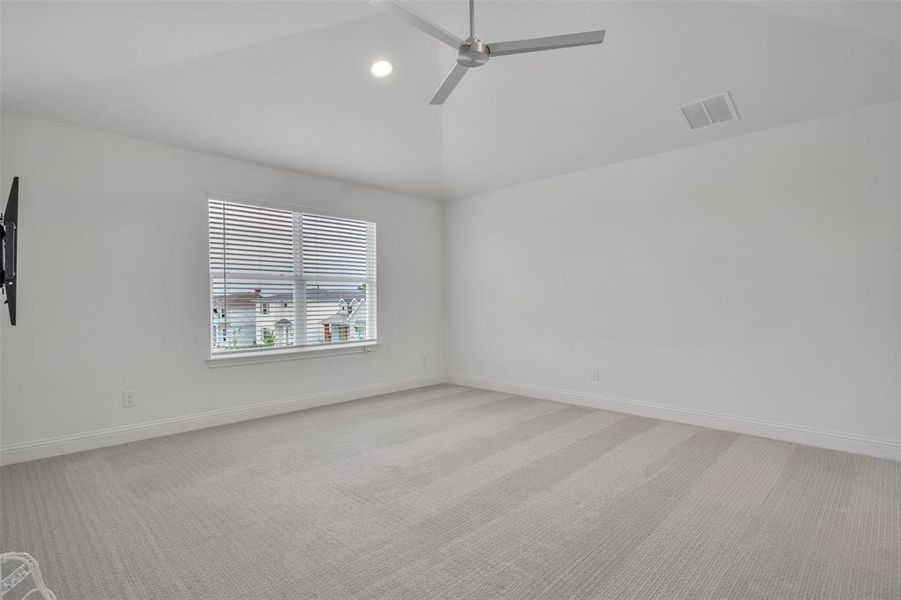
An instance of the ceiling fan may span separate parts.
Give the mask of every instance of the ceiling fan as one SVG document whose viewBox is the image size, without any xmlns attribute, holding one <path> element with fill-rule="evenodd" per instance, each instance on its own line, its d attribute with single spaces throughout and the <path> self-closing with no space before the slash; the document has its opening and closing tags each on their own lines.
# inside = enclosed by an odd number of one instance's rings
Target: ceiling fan
<svg viewBox="0 0 901 600">
<path fill-rule="evenodd" d="M 397 0 L 369 0 L 372 4 L 452 47 L 457 50 L 457 64 L 448 75 L 431 100 L 429 104 L 438 105 L 443 104 L 469 68 L 479 67 L 487 63 L 491 57 L 587 45 L 603 43 L 605 31 L 599 30 L 545 37 L 493 43 L 486 43 L 475 36 L 474 9 L 474 0 L 469 0 L 469 37 L 465 40 L 420 16 L 415 12 Z"/>
</svg>

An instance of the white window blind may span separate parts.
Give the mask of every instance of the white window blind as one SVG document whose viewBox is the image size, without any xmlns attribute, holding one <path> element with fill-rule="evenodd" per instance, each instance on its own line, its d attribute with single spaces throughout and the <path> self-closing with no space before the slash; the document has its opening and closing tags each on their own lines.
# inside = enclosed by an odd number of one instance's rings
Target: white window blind
<svg viewBox="0 0 901 600">
<path fill-rule="evenodd" d="M 221 200 L 210 198 L 209 203 L 209 249 L 211 294 L 210 329 L 212 354 L 240 353 L 302 347 L 326 347 L 376 340 L 376 225 L 370 222 Z"/>
</svg>

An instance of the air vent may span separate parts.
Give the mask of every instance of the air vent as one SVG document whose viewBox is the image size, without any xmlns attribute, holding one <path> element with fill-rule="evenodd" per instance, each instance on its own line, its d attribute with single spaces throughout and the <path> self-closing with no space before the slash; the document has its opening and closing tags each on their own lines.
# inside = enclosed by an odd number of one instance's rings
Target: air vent
<svg viewBox="0 0 901 600">
<path fill-rule="evenodd" d="M 738 119 L 739 117 L 728 91 L 723 93 L 683 105 L 680 108 L 689 126 L 693 130 Z"/>
</svg>

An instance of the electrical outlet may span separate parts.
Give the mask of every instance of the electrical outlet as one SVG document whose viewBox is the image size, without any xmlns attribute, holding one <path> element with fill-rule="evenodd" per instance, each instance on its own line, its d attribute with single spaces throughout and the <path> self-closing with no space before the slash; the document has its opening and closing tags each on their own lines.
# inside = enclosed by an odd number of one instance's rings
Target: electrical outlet
<svg viewBox="0 0 901 600">
<path fill-rule="evenodd" d="M 122 408 L 133 408 L 136 404 L 136 395 L 134 391 L 124 391 L 122 395 Z"/>
<path fill-rule="evenodd" d="M 426 355 L 422 355 L 421 360 L 422 367 L 423 366 L 428 366 L 429 363 L 428 358 Z"/>
<path fill-rule="evenodd" d="M 591 376 L 592 381 L 597 382 L 601 381 L 600 380 L 600 368 L 596 367 L 592 369 Z"/>
</svg>

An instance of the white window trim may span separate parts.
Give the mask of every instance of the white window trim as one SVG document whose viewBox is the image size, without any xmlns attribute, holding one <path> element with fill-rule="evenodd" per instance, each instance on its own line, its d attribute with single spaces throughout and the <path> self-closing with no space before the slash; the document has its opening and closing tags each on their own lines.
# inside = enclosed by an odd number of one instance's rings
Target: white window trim
<svg viewBox="0 0 901 600">
<path fill-rule="evenodd" d="M 350 342 L 343 344 L 337 344 L 291 347 L 278 350 L 264 349 L 211 355 L 207 360 L 208 366 L 212 368 L 290 361 L 300 359 L 339 356 L 353 354 L 369 353 L 376 350 L 381 343 L 375 340 L 360 342 Z"/>
<path fill-rule="evenodd" d="M 300 359 L 372 352 L 380 345 L 376 320 L 371 329 L 377 333 L 375 339 L 359 342 L 355 342 L 297 346 L 274 350 L 270 349 L 249 350 L 225 353 L 213 353 L 210 347 L 207 360 L 209 368 L 284 361 Z M 378 231 L 378 222 L 371 217 L 337 211 L 321 207 L 215 191 L 206 189 L 205 206 L 209 206 L 209 200 L 228 201 L 299 213 L 307 212 L 323 216 L 364 221 L 375 225 Z M 281 279 L 303 283 L 310 281 L 338 282 L 343 281 L 360 281 L 358 277 L 306 275 L 299 278 L 296 274 L 270 273 L 259 273 L 229 274 L 232 279 L 257 279 L 264 275 L 269 279 Z M 377 306 L 378 280 L 367 278 L 367 284 L 373 288 L 372 307 Z M 214 271 L 209 268 L 209 253 L 208 251 L 207 264 L 209 276 L 208 289 L 212 290 L 212 279 L 218 274 L 225 274 L 221 271 Z M 300 242 L 299 228 L 295 225 L 295 245 Z M 302 261 L 302 249 L 295 253 L 295 261 Z M 302 301 L 296 301 L 295 312 L 300 306 L 300 302 L 306 302 L 305 294 L 301 294 Z M 377 262 L 379 257 L 376 253 L 375 270 L 370 272 L 378 272 Z M 209 227 L 207 227 L 207 248 L 209 248 Z"/>
</svg>

